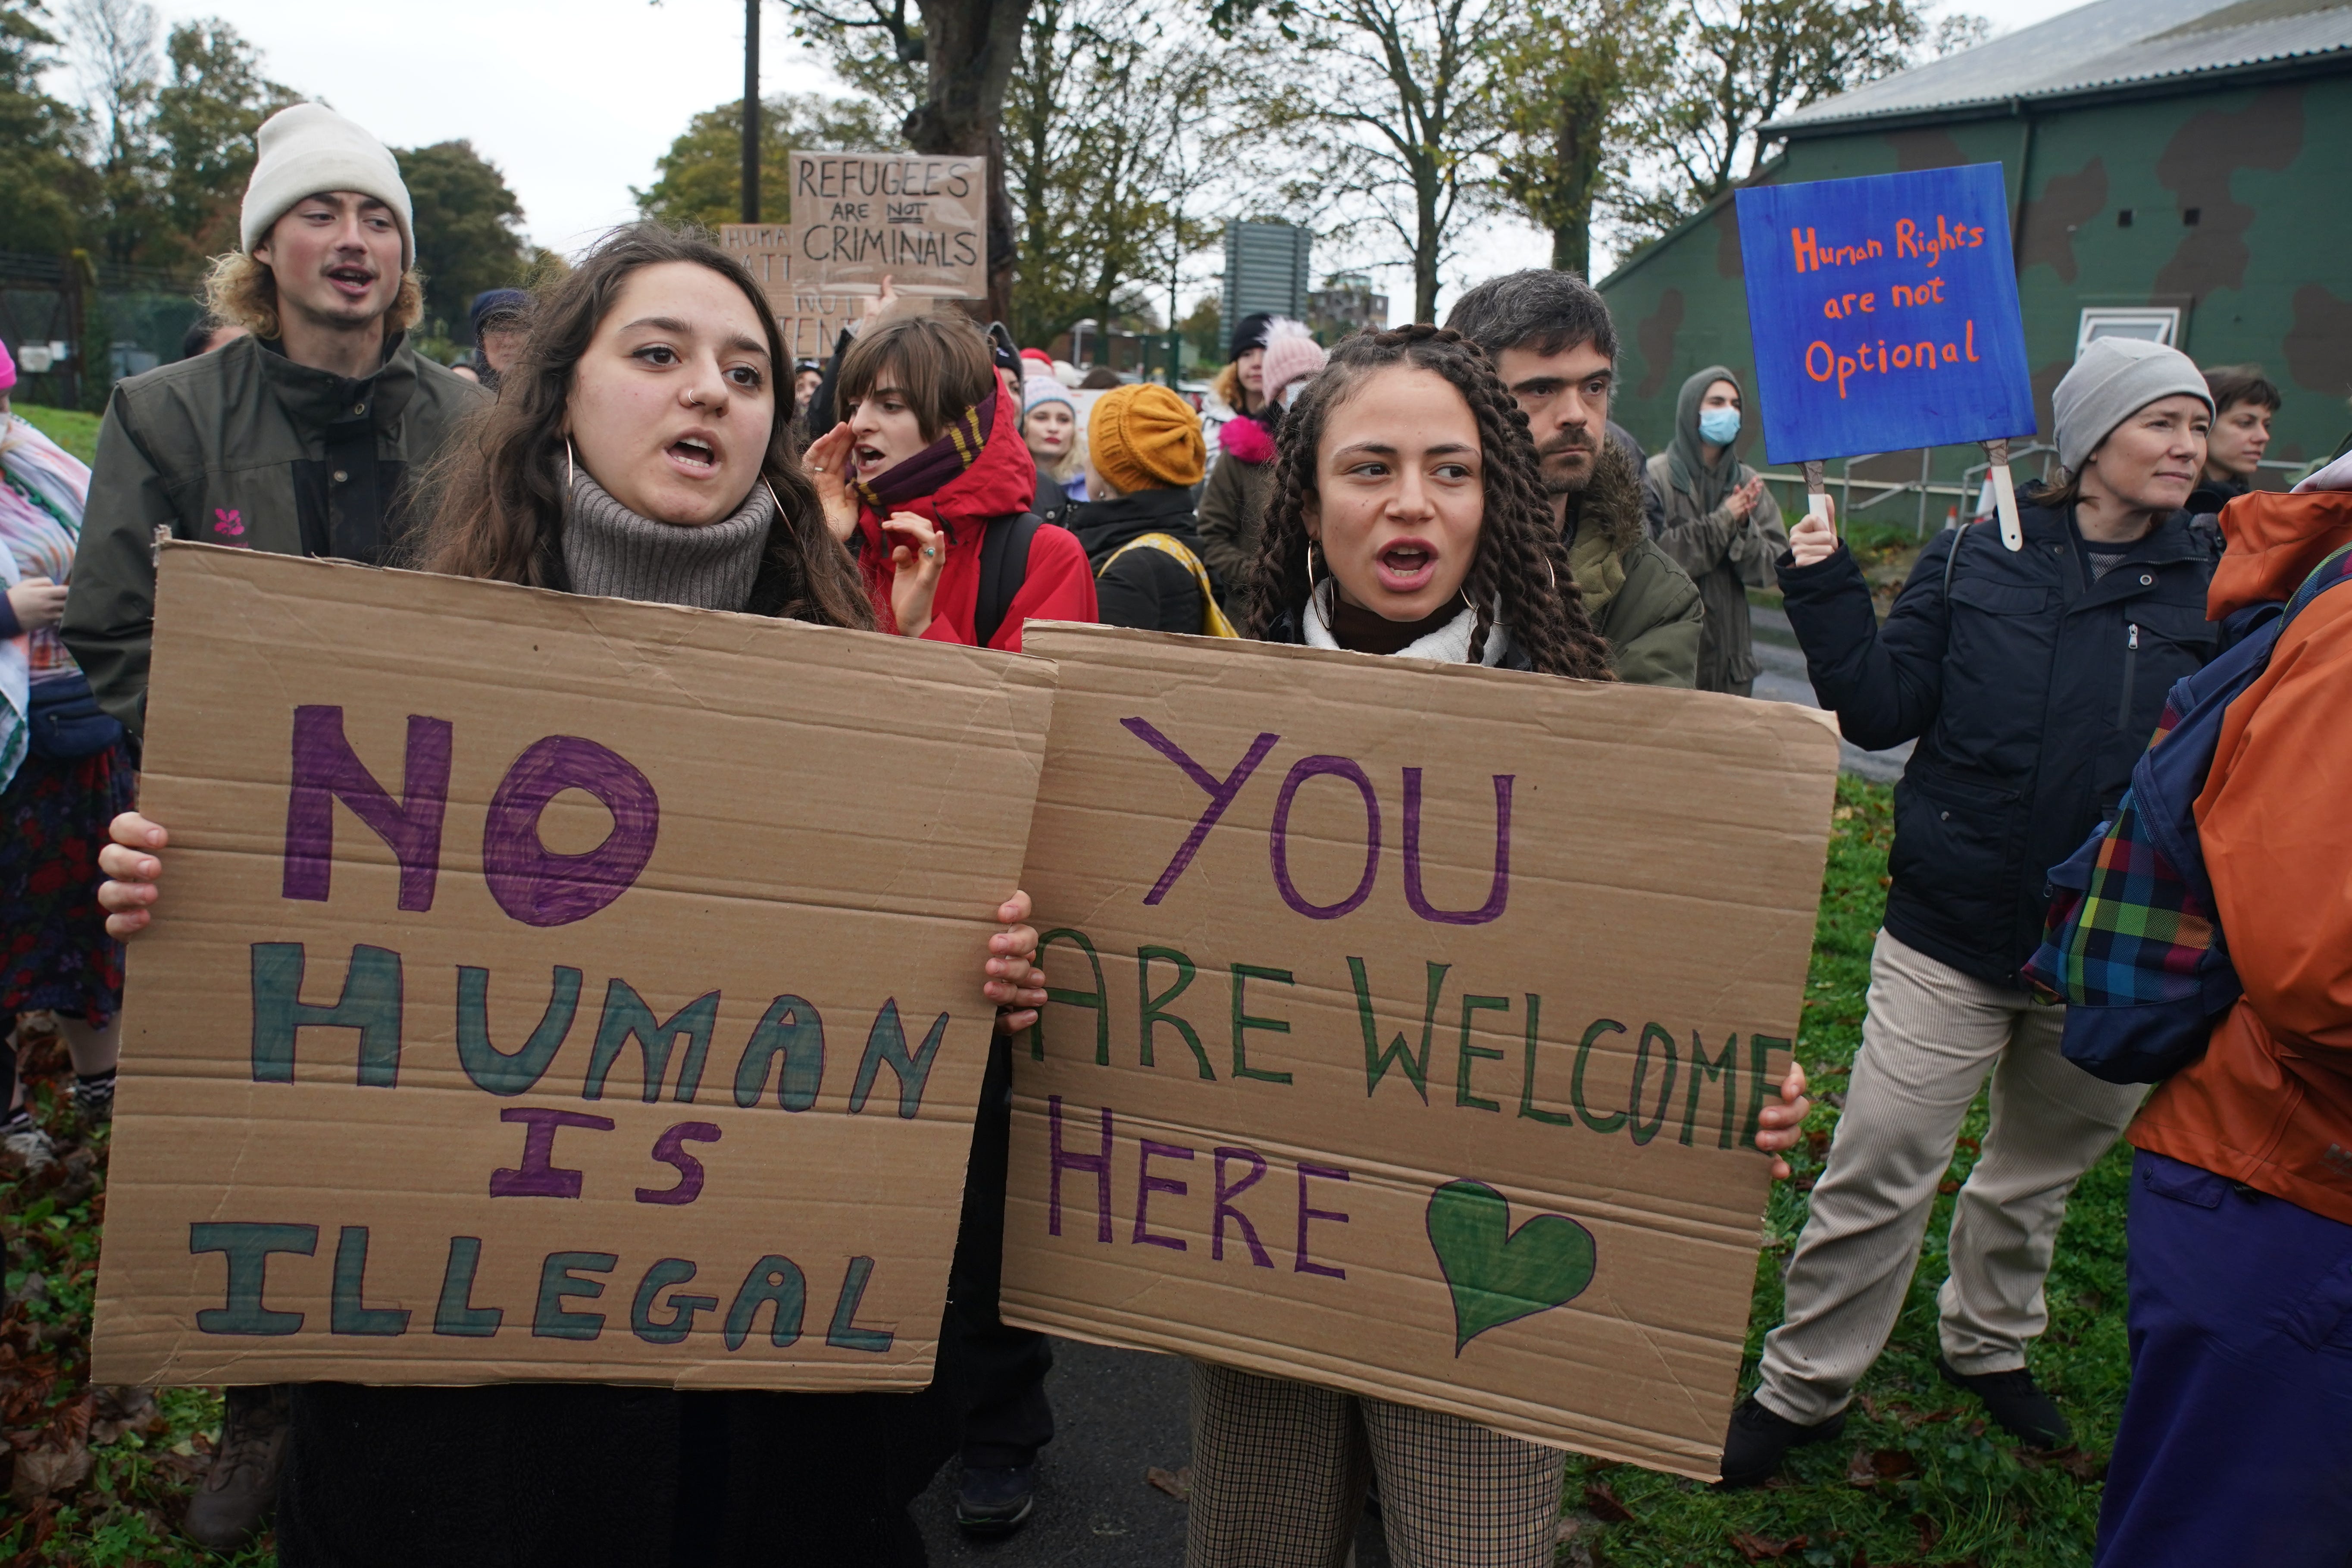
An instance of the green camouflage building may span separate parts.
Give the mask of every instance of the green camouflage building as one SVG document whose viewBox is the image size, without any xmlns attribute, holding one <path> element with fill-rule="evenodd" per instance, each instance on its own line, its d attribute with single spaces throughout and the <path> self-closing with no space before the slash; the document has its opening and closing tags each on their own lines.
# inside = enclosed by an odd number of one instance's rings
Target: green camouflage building
<svg viewBox="0 0 2352 1568">
<path fill-rule="evenodd" d="M 2285 395 L 2269 454 L 2266 488 L 2334 450 L 2352 421 L 2352 5 L 2343 0 L 2099 0 L 2040 25 L 1812 105 L 1767 128 L 1785 142 L 1759 182 L 1802 182 L 1980 163 L 2001 163 L 2010 195 L 2016 270 L 2042 441 L 2050 435 L 2050 393 L 2090 337 L 2122 332 L 2173 342 L 2203 365 L 2259 363 Z M 1628 260 L 1602 283 L 1622 339 L 1617 417 L 1654 451 L 1671 438 L 1675 394 L 1688 374 L 1717 363 L 1742 373 L 1751 411 L 1738 444 L 1748 461 L 1764 467 L 1734 200 L 1727 195 Z M 1916 451 L 1852 464 L 1854 478 L 1917 482 L 1923 456 Z M 1885 496 L 1868 515 L 1909 521 L 1922 513 L 1917 497 L 1855 487 L 1853 500 Z M 1933 453 L 1933 478 L 1950 488 L 1982 454 L 1974 447 Z M 1924 511 L 1934 527 L 1957 497 L 1936 493 Z"/>
</svg>

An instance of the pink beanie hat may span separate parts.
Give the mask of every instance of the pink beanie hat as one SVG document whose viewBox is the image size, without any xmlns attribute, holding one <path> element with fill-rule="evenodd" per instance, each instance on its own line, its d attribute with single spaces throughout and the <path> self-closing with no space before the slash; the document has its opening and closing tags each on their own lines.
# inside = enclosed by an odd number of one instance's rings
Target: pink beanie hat
<svg viewBox="0 0 2352 1568">
<path fill-rule="evenodd" d="M 16 366 L 5 342 L 0 342 L 0 393 L 5 393 L 16 386 L 17 380 Z"/>
<path fill-rule="evenodd" d="M 1276 318 L 1269 328 L 1261 371 L 1263 385 L 1269 402 L 1278 399 L 1282 391 L 1294 381 L 1319 374 L 1328 363 L 1327 352 L 1316 342 L 1308 328 L 1295 320 Z"/>
</svg>

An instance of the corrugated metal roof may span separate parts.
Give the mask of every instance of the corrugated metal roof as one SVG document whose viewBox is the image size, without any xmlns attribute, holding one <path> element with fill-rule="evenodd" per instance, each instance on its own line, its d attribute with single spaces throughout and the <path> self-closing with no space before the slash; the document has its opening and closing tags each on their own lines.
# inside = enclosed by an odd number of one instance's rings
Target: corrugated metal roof
<svg viewBox="0 0 2352 1568">
<path fill-rule="evenodd" d="M 2096 91 L 2137 83 L 2352 50 L 2352 0 L 2096 0 L 2052 20 L 1809 106 L 1766 127 L 1767 132 L 1797 132 L 1865 119 L 1935 113 L 1975 106 Z"/>
</svg>

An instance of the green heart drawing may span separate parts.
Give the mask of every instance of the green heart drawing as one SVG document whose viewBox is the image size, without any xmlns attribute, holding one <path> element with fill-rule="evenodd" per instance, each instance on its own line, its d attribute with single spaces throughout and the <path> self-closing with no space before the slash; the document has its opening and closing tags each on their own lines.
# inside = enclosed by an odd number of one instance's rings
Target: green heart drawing
<svg viewBox="0 0 2352 1568">
<path fill-rule="evenodd" d="M 1456 1321 L 1456 1355 L 1475 1337 L 1495 1327 L 1565 1304 L 1586 1289 L 1597 1266 L 1595 1243 L 1589 1229 L 1557 1213 L 1538 1215 L 1511 1230 L 1508 1200 L 1492 1187 L 1475 1180 L 1456 1179 L 1433 1191 L 1426 1211 L 1426 1225 L 1431 1243 L 1452 1293 Z"/>
</svg>

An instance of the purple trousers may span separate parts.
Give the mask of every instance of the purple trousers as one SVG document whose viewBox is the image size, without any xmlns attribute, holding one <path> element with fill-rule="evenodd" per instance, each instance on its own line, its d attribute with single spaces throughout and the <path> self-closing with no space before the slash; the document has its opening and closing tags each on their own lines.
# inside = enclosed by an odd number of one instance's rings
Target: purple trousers
<svg viewBox="0 0 2352 1568">
<path fill-rule="evenodd" d="M 2215 1568 L 2227 1563 L 2265 1568 L 2345 1568 L 2352 1560 L 2352 1227 L 2181 1162 L 2141 1151 L 2136 1158 L 2128 1225 L 2130 1388 L 2108 1471 L 2096 1550 L 2096 1568 Z"/>
</svg>

